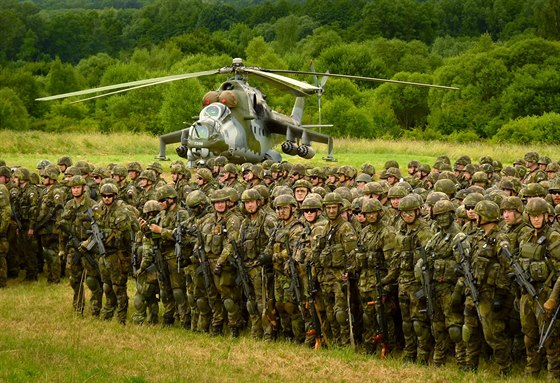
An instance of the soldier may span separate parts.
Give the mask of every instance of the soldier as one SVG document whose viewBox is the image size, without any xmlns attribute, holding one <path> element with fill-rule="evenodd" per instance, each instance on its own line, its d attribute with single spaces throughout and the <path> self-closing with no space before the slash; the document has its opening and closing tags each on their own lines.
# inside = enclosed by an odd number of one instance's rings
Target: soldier
<svg viewBox="0 0 560 383">
<path fill-rule="evenodd" d="M 184 272 L 178 263 L 177 257 L 182 255 L 176 253 L 176 238 L 178 231 L 182 230 L 181 223 L 187 220 L 187 212 L 177 204 L 177 193 L 173 187 L 168 184 L 157 189 L 157 196 L 162 209 L 153 222 L 140 221 L 141 225 L 146 225 L 152 234 L 148 246 L 144 247 L 145 252 L 139 272 L 154 263 L 157 269 L 160 294 L 164 309 L 162 322 L 164 326 L 173 326 L 175 313 L 177 311 L 180 323 L 183 328 L 190 328 L 191 320 L 188 316 L 186 296 L 186 282 Z"/>
<path fill-rule="evenodd" d="M 43 172 L 43 184 L 46 188 L 45 193 L 41 199 L 37 221 L 36 229 L 39 236 L 47 268 L 47 281 L 50 283 L 59 283 L 61 275 L 61 256 L 63 257 L 64 253 L 59 254 L 59 231 L 55 224 L 58 221 L 66 203 L 66 193 L 65 188 L 58 184 L 58 178 L 60 171 L 56 165 L 48 165 Z"/>
<path fill-rule="evenodd" d="M 257 185 L 262 183 L 263 175 L 264 177 L 264 172 L 262 166 L 255 164 L 248 168 L 245 168 L 243 174 L 243 178 L 246 184 L 246 189 L 252 188 Z"/>
<path fill-rule="evenodd" d="M 501 241 L 506 238 L 500 235 L 498 224 L 500 216 L 500 207 L 492 201 L 482 200 L 475 205 L 475 212 L 478 216 L 477 223 L 480 230 L 470 238 L 471 258 L 471 263 L 478 293 L 479 302 L 474 301 L 472 291 L 467 290 L 467 297 L 465 302 L 463 336 L 467 346 L 466 369 L 477 370 L 482 347 L 482 336 L 493 350 L 495 360 L 498 365 L 500 374 L 507 375 L 511 367 L 511 337 L 506 331 L 510 313 L 513 303 L 513 296 L 511 292 L 511 283 L 507 273 L 507 269 L 502 263 L 502 259 L 498 257 Z"/>
<path fill-rule="evenodd" d="M 151 162 L 146 168 L 147 170 L 151 170 L 155 173 L 156 177 L 156 181 L 154 183 L 156 189 L 162 186 L 166 185 L 166 181 L 162 178 L 163 170 L 163 169 L 162 165 L 158 162 Z"/>
<path fill-rule="evenodd" d="M 146 323 L 153 324 L 157 324 L 159 320 L 159 300 L 157 296 L 159 291 L 159 287 L 156 270 L 149 267 L 152 262 L 145 261 L 145 256 L 153 247 L 150 236 L 152 237 L 149 225 L 154 222 L 156 217 L 162 209 L 158 201 L 154 200 L 149 200 L 143 205 L 143 216 L 137 220 L 140 222 L 146 222 L 141 227 L 140 235 L 142 236 L 141 241 L 142 246 L 137 249 L 138 256 L 141 258 L 140 265 L 134 276 L 136 279 L 136 289 L 133 301 L 134 302 L 135 312 L 132 317 L 133 323 L 140 325 Z M 133 272 L 137 265 L 134 263 L 135 259 L 133 258 Z"/>
<path fill-rule="evenodd" d="M 396 227 L 398 222 L 400 221 L 399 206 L 401 199 L 405 197 L 408 193 L 406 189 L 400 186 L 395 185 L 390 188 L 387 194 L 387 196 L 390 202 L 390 207 L 386 211 L 386 216 L 387 221 L 391 226 Z"/>
<path fill-rule="evenodd" d="M 127 283 L 128 274 L 131 267 L 131 256 L 130 252 L 131 244 L 131 225 L 130 218 L 123 205 L 117 203 L 118 189 L 114 184 L 108 183 L 99 188 L 102 202 L 95 206 L 94 211 L 95 221 L 99 224 L 99 229 L 103 234 L 103 244 L 106 254 L 100 258 L 103 286 L 107 299 L 103 308 L 104 319 L 108 320 L 112 318 L 116 305 L 117 319 L 123 326 L 126 322 L 128 306 Z M 82 243 L 82 247 L 87 247 L 90 242 L 95 240 L 93 235 Z"/>
<path fill-rule="evenodd" d="M 208 196 L 216 189 L 215 183 L 214 185 L 212 174 L 210 170 L 205 168 L 200 168 L 196 170 L 196 174 L 195 179 L 196 185 L 195 189 L 197 189 L 201 191 Z"/>
<path fill-rule="evenodd" d="M 133 181 L 127 182 L 127 170 L 122 166 L 116 165 L 118 166 L 113 167 L 111 174 L 112 179 L 114 180 L 119 190 L 119 196 L 122 201 L 129 205 L 136 206 L 137 192 L 136 184 L 135 186 L 132 182 Z"/>
<path fill-rule="evenodd" d="M 235 189 L 238 193 L 242 193 L 245 189 L 245 187 L 238 179 L 238 174 L 237 167 L 233 163 L 229 163 L 224 166 L 224 170 L 220 173 L 220 177 L 219 179 L 223 187 L 230 187 Z"/>
<path fill-rule="evenodd" d="M 94 255 L 84 254 L 89 250 L 80 248 L 79 244 L 88 238 L 91 227 L 91 220 L 87 215 L 87 211 L 93 207 L 95 203 L 86 192 L 86 182 L 82 176 L 76 175 L 68 183 L 72 197 L 65 205 L 58 224 L 60 231 L 59 253 L 67 253 L 67 262 L 66 266 L 70 284 L 73 290 L 73 309 L 83 314 L 84 306 L 84 280 L 91 292 L 91 313 L 93 317 L 98 317 L 101 309 L 103 291 L 98 261 Z"/>
<path fill-rule="evenodd" d="M 301 205 L 308 194 L 311 193 L 312 186 L 310 182 L 304 179 L 301 179 L 296 181 L 292 184 L 292 188 L 294 196 L 298 205 L 298 211 L 301 206 Z M 298 212 L 298 217 L 299 215 L 302 212 Z"/>
<path fill-rule="evenodd" d="M 431 348 L 432 338 L 430 332 L 430 324 L 426 312 L 425 304 L 418 299 L 416 294 L 421 288 L 421 284 L 415 279 L 414 268 L 420 258 L 420 249 L 424 247 L 433 234 L 427 222 L 420 215 L 420 199 L 415 195 L 409 195 L 401 199 L 399 206 L 401 220 L 397 228 L 395 252 L 398 273 L 399 301 L 402 317 L 402 323 L 405 342 L 403 360 L 407 362 L 413 362 L 417 360 L 423 364 L 427 364 Z"/>
<path fill-rule="evenodd" d="M 70 157 L 68 156 L 62 156 L 57 160 L 57 164 L 61 173 L 65 173 L 66 169 L 70 167 L 73 163 Z"/>
<path fill-rule="evenodd" d="M 208 332 L 212 317 L 210 303 L 208 299 L 206 278 L 210 284 L 211 275 L 204 274 L 211 271 L 202 269 L 205 265 L 201 263 L 202 259 L 201 252 L 204 248 L 198 238 L 202 238 L 202 233 L 198 232 L 206 220 L 211 220 L 213 216 L 210 211 L 211 208 L 209 199 L 204 193 L 199 190 L 195 190 L 187 194 L 186 203 L 189 213 L 188 222 L 184 224 L 189 230 L 186 240 L 190 242 L 181 250 L 190 253 L 185 253 L 185 257 L 191 259 L 185 269 L 186 275 L 187 297 L 191 310 L 191 329 L 195 331 Z M 196 244 L 198 248 L 193 250 Z"/>
<path fill-rule="evenodd" d="M 242 192 L 241 199 L 246 215 L 241 224 L 239 238 L 240 238 L 239 249 L 244 256 L 243 263 L 249 277 L 252 290 L 252 297 L 246 297 L 247 301 L 247 310 L 249 314 L 251 322 L 251 336 L 255 339 L 262 339 L 268 341 L 272 340 L 272 324 L 265 313 L 270 310 L 268 307 L 269 303 L 267 291 L 268 291 L 268 270 L 261 264 L 262 259 L 258 258 L 263 254 L 268 243 L 270 235 L 273 233 L 275 224 L 274 217 L 266 212 L 261 205 L 262 197 L 256 189 L 249 189 Z"/>
<path fill-rule="evenodd" d="M 521 296 L 520 305 L 521 324 L 524 336 L 527 358 L 525 372 L 530 376 L 537 377 L 543 365 L 542 356 L 538 351 L 539 339 L 541 335 L 541 329 L 549 324 L 546 314 L 542 310 L 541 306 L 544 302 L 545 309 L 553 309 L 555 305 L 545 304 L 545 300 L 550 297 L 554 297 L 552 290 L 554 283 L 558 277 L 557 271 L 560 266 L 560 234 L 550 228 L 547 223 L 548 209 L 548 204 L 543 198 L 535 198 L 528 202 L 525 209 L 529 219 L 530 230 L 526 230 L 519 236 L 519 263 L 530 278 L 531 282 L 539 297 L 533 297 L 524 289 Z M 557 334 L 557 323 L 552 334 L 544 344 L 544 348 L 547 360 L 548 373 L 551 380 L 560 380 L 560 339 Z"/>
<path fill-rule="evenodd" d="M 177 200 L 180 205 L 184 206 L 185 201 L 187 194 L 193 190 L 189 182 L 191 175 L 190 171 L 182 163 L 178 162 L 171 165 L 170 170 L 174 188 L 177 194 Z"/>
<path fill-rule="evenodd" d="M 127 170 L 129 178 L 133 183 L 137 183 L 137 180 L 143 170 L 141 165 L 137 162 L 130 162 L 127 166 Z"/>
<path fill-rule="evenodd" d="M 547 179 L 547 176 L 543 169 L 540 168 L 538 162 L 539 157 L 537 152 L 529 152 L 525 154 L 524 159 L 527 170 L 526 174 L 522 178 L 522 183 L 525 184 L 534 183 L 538 183 Z"/>
<path fill-rule="evenodd" d="M 8 237 L 7 239 L 9 224 L 10 226 L 11 213 L 10 194 L 5 184 L 8 182 L 11 176 L 10 170 L 5 166 L 1 166 L 0 169 L 0 288 L 6 287 L 7 284 L 8 270 L 7 258 L 9 246 Z"/>
<path fill-rule="evenodd" d="M 142 171 L 138 177 L 138 184 L 140 191 L 137 197 L 136 204 L 136 208 L 141 211 L 143 209 L 143 205 L 149 200 L 157 200 L 155 183 L 156 181 L 156 177 L 154 172 L 150 170 Z"/>
<path fill-rule="evenodd" d="M 352 319 L 349 315 L 349 280 L 355 270 L 355 252 L 357 245 L 357 236 L 352 224 L 342 218 L 341 214 L 343 199 L 338 193 L 328 193 L 323 200 L 323 206 L 329 221 L 326 225 L 324 231 L 317 243 L 317 247 L 314 251 L 314 261 L 319 269 L 318 278 L 324 300 L 327 319 L 333 334 L 335 343 L 342 345 L 354 344 L 350 331 Z"/>
<path fill-rule="evenodd" d="M 461 329 L 463 324 L 462 307 L 457 305 L 452 305 L 453 292 L 458 278 L 455 272 L 457 264 L 454 254 L 453 240 L 460 231 L 459 225 L 455 223 L 455 206 L 451 201 L 443 199 L 436 202 L 433 207 L 432 214 L 435 224 L 435 233 L 426 245 L 425 251 L 428 256 L 432 278 L 431 284 L 433 288 L 433 321 L 432 326 L 435 343 L 433 357 L 433 365 L 440 366 L 446 363 L 448 340 L 450 338 L 455 350 L 455 356 L 458 366 L 464 366 L 466 350 L 462 338 Z"/>
<path fill-rule="evenodd" d="M 395 268 L 393 256 L 395 247 L 395 229 L 391 226 L 383 224 L 382 218 L 384 213 L 382 205 L 378 200 L 370 199 L 363 202 L 360 210 L 365 217 L 365 225 L 360 234 L 358 242 L 358 251 L 356 255 L 359 274 L 359 289 L 363 314 L 364 330 L 364 344 L 366 353 L 371 354 L 379 351 L 384 358 L 395 346 L 395 326 L 391 317 L 390 308 L 394 303 L 391 296 L 392 284 L 396 281 Z"/>
<path fill-rule="evenodd" d="M 25 280 L 30 281 L 37 281 L 38 269 L 38 245 L 35 230 L 39 197 L 37 187 L 30 183 L 30 173 L 28 169 L 24 168 L 18 168 L 14 173 L 14 182 L 19 189 L 19 193 L 15 202 L 13 212 L 18 218 L 18 235 L 17 239 L 19 253 L 22 257 L 26 274 Z"/>
<path fill-rule="evenodd" d="M 210 198 L 215 212 L 202 224 L 201 231 L 206 252 L 206 256 L 213 274 L 213 281 L 207 292 L 212 310 L 211 335 L 222 335 L 224 320 L 224 308 L 227 312 L 229 328 L 233 337 L 238 337 L 242 326 L 241 305 L 242 294 L 236 283 L 236 271 L 228 260 L 234 251 L 232 241 L 237 241 L 241 219 L 228 208 L 228 202 L 231 196 L 227 190 L 221 189 L 212 192 Z"/>
</svg>

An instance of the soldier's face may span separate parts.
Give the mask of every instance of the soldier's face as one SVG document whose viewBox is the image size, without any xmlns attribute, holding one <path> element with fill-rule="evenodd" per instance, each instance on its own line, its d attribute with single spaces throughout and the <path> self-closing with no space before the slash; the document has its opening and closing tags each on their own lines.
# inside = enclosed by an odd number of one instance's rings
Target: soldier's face
<svg viewBox="0 0 560 383">
<path fill-rule="evenodd" d="M 227 205 L 227 201 L 220 201 L 218 202 L 213 202 L 214 210 L 219 213 L 224 213 L 226 209 Z"/>
<path fill-rule="evenodd" d="M 292 206 L 288 205 L 289 206 L 279 206 L 276 208 L 276 212 L 279 219 L 283 220 L 287 220 L 291 217 L 292 213 Z"/>
<path fill-rule="evenodd" d="M 318 210 L 316 209 L 309 209 L 303 211 L 305 220 L 308 222 L 313 222 L 317 219 L 318 215 Z"/>
<path fill-rule="evenodd" d="M 416 219 L 416 210 L 411 210 L 413 211 L 401 211 L 400 214 L 401 217 L 405 223 L 410 224 L 414 223 L 414 222 Z"/>
<path fill-rule="evenodd" d="M 83 193 L 83 189 L 84 189 L 83 185 L 77 185 L 71 187 L 71 192 L 73 197 L 80 197 Z"/>
<path fill-rule="evenodd" d="M 378 222 L 377 221 L 379 217 L 379 212 L 375 211 L 376 212 L 372 212 L 366 213 L 365 217 L 367 221 L 367 222 L 372 223 Z"/>
<path fill-rule="evenodd" d="M 529 219 L 531 224 L 535 229 L 539 229 L 543 227 L 548 218 L 548 214 L 540 214 L 542 215 L 532 216 L 534 215 L 529 215 Z"/>
<path fill-rule="evenodd" d="M 325 206 L 325 209 L 327 216 L 330 220 L 334 220 L 338 217 L 340 208 L 338 204 L 331 204 Z"/>
<path fill-rule="evenodd" d="M 400 198 L 391 198 L 390 200 L 391 204 L 394 209 L 398 209 L 400 202 Z"/>
<path fill-rule="evenodd" d="M 172 173 L 171 177 L 172 177 L 173 182 L 178 182 L 176 181 L 180 179 L 180 174 L 176 173 Z"/>
<path fill-rule="evenodd" d="M 250 214 L 255 214 L 257 211 L 259 205 L 257 200 L 252 200 L 254 201 L 250 201 L 244 202 L 244 206 L 246 211 Z"/>
<path fill-rule="evenodd" d="M 139 173 L 135 171 L 128 171 L 129 178 L 132 180 L 136 180 L 137 176 L 138 178 Z"/>
<path fill-rule="evenodd" d="M 144 178 L 140 179 L 138 184 L 139 184 L 140 187 L 145 188 L 147 186 L 148 182 L 148 180 Z"/>
<path fill-rule="evenodd" d="M 549 195 L 550 193 L 553 203 L 554 207 L 555 206 L 560 204 L 560 190 L 549 190 Z"/>
<path fill-rule="evenodd" d="M 517 221 L 516 211 L 512 210 L 504 210 L 502 213 L 503 218 L 505 223 L 508 225 L 512 225 L 516 223 Z"/>
<path fill-rule="evenodd" d="M 360 212 L 358 214 L 354 213 L 354 215 L 356 219 L 359 223 L 363 223 L 366 222 L 366 218 L 364 213 Z"/>
<path fill-rule="evenodd" d="M 296 188 L 294 194 L 296 201 L 301 202 L 303 201 L 308 193 L 308 189 L 306 188 Z"/>
<path fill-rule="evenodd" d="M 478 217 L 474 210 L 474 206 L 465 206 L 465 209 L 468 219 L 472 221 L 475 221 Z"/>
</svg>

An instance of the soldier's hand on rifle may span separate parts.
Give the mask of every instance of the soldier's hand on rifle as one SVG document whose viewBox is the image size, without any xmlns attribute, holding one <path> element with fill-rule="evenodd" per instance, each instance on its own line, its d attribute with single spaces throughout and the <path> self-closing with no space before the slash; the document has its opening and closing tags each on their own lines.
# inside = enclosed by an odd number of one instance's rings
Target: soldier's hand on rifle
<svg viewBox="0 0 560 383">
<path fill-rule="evenodd" d="M 150 231 L 153 233 L 157 234 L 161 234 L 162 232 L 162 227 L 155 224 L 151 224 L 149 227 Z"/>
<path fill-rule="evenodd" d="M 543 306 L 549 317 L 550 317 L 557 306 L 557 301 L 553 298 L 549 298 L 544 304 Z"/>
<path fill-rule="evenodd" d="M 34 230 L 33 229 L 29 229 L 27 233 L 27 236 L 30 238 L 32 238 L 34 234 Z"/>
<path fill-rule="evenodd" d="M 222 265 L 218 263 L 213 270 L 213 273 L 216 275 L 220 275 L 222 271 Z"/>
</svg>

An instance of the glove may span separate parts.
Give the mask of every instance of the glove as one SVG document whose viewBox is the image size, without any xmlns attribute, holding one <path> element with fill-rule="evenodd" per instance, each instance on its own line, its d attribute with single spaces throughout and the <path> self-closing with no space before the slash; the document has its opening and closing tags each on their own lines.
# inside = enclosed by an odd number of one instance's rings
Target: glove
<svg viewBox="0 0 560 383">
<path fill-rule="evenodd" d="M 213 272 L 214 274 L 219 276 L 221 274 L 222 270 L 222 266 L 221 264 L 217 264 L 214 269 Z"/>
<path fill-rule="evenodd" d="M 453 312 L 458 313 L 460 312 L 463 305 L 463 295 L 462 286 L 460 285 L 456 285 L 451 297 L 451 308 Z"/>
<path fill-rule="evenodd" d="M 543 307 L 549 316 L 551 316 L 553 312 L 557 305 L 557 301 L 553 298 L 549 298 L 544 304 Z"/>
</svg>

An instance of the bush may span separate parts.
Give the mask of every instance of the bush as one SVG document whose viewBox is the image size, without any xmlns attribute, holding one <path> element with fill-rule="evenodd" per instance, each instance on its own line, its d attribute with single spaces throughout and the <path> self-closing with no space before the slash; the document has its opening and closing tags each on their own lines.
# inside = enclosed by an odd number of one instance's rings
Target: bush
<svg viewBox="0 0 560 383">
<path fill-rule="evenodd" d="M 556 113 L 546 113 L 541 116 L 532 116 L 524 117 L 508 122 L 499 129 L 492 140 L 499 143 L 505 142 L 509 142 L 521 144 L 528 144 L 537 142 L 542 143 L 548 143 L 552 144 L 557 142 L 557 138 L 560 134 L 560 114 Z"/>
</svg>

